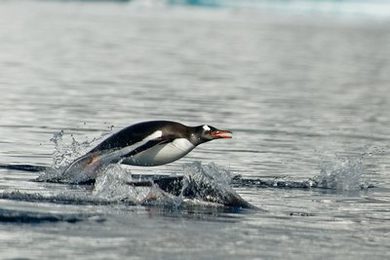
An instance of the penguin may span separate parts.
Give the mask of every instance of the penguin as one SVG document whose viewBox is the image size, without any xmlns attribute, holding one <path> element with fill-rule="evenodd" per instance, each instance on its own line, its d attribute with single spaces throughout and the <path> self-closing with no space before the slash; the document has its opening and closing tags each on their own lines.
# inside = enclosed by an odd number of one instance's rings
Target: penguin
<svg viewBox="0 0 390 260">
<path fill-rule="evenodd" d="M 127 127 L 110 136 L 87 153 L 74 161 L 67 167 L 63 173 L 63 177 L 70 177 L 74 174 L 78 174 L 83 171 L 84 176 L 81 181 L 94 180 L 99 170 L 106 165 L 113 163 L 118 163 L 136 166 L 157 166 L 167 164 L 177 160 L 183 157 L 193 150 L 198 145 L 217 139 L 228 139 L 232 138 L 232 132 L 228 130 L 220 130 L 212 126 L 206 124 L 198 126 L 187 126 L 177 122 L 169 121 L 149 121 L 138 123 Z"/>
</svg>

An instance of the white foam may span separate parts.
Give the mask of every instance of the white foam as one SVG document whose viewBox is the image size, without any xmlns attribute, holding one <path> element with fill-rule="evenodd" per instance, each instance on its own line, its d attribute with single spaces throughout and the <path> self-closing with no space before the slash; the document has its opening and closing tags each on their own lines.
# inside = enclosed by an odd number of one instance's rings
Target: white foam
<svg viewBox="0 0 390 260">
<path fill-rule="evenodd" d="M 363 163 L 361 158 L 338 158 L 328 161 L 322 162 L 320 166 L 320 174 L 313 179 L 318 182 L 318 187 L 323 188 L 339 190 L 348 191 L 359 190 L 365 187 L 368 187 L 368 184 L 365 184 L 363 179 L 364 177 L 364 170 Z"/>
</svg>

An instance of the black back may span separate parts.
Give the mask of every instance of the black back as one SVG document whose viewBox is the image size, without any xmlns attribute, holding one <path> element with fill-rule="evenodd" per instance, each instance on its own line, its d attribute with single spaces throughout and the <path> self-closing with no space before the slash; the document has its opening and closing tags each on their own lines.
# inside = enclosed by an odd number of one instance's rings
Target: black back
<svg viewBox="0 0 390 260">
<path fill-rule="evenodd" d="M 190 132 L 190 128 L 183 125 L 179 123 L 171 121 L 150 121 L 146 122 L 143 122 L 129 126 L 112 135 L 106 139 L 101 143 L 91 150 L 90 153 L 114 149 L 120 149 L 125 147 L 130 146 L 142 140 L 153 133 L 158 130 L 162 130 L 162 140 L 166 139 L 164 140 L 179 138 L 189 138 L 191 133 Z"/>
</svg>

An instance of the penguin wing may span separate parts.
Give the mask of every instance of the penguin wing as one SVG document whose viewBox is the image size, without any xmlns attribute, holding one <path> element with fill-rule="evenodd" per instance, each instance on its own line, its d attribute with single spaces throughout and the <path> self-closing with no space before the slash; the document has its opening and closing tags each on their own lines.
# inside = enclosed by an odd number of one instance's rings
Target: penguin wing
<svg viewBox="0 0 390 260">
<path fill-rule="evenodd" d="M 157 145 L 165 144 L 174 140 L 174 138 L 168 137 L 166 138 L 162 137 L 157 139 L 151 140 L 129 152 L 124 155 L 120 156 L 123 158 L 126 157 L 130 157 L 140 153 L 149 149 Z"/>
</svg>

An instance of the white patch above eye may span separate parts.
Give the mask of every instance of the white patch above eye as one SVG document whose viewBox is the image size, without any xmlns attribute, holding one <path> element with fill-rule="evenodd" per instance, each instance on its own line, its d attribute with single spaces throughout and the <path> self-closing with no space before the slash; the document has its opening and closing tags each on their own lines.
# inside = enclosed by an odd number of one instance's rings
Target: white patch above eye
<svg viewBox="0 0 390 260">
<path fill-rule="evenodd" d="M 211 130 L 209 126 L 207 125 L 203 125 L 203 129 L 206 131 L 210 131 Z"/>
</svg>

